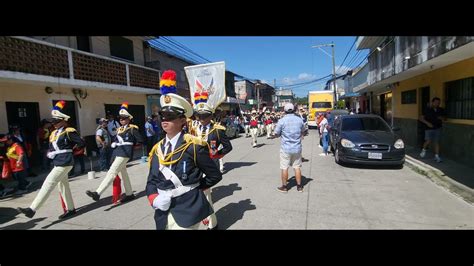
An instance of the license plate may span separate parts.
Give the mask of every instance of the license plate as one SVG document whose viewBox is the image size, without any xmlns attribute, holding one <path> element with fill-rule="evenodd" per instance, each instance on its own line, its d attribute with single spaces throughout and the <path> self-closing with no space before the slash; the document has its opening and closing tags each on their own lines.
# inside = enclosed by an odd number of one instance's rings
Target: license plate
<svg viewBox="0 0 474 266">
<path fill-rule="evenodd" d="M 375 153 L 369 152 L 368 154 L 368 158 L 371 159 L 377 159 L 381 160 L 382 158 L 382 153 Z"/>
</svg>

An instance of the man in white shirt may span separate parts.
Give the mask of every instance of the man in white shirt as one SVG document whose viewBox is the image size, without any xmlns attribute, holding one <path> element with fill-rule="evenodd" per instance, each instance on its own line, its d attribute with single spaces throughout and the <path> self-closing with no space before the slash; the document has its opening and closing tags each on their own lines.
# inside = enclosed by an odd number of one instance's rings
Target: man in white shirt
<svg viewBox="0 0 474 266">
<path fill-rule="evenodd" d="M 327 115 L 325 112 L 323 115 L 323 118 L 319 125 L 320 135 L 321 139 L 322 137 L 323 149 L 323 153 L 320 154 L 320 156 L 327 156 L 328 154 L 328 145 L 329 141 L 328 128 L 327 130 L 328 124 Z"/>
</svg>

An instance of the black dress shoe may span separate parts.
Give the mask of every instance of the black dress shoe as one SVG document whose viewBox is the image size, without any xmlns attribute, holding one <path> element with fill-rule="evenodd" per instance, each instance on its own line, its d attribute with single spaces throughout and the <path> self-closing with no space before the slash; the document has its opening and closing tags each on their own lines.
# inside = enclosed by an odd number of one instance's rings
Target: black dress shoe
<svg viewBox="0 0 474 266">
<path fill-rule="evenodd" d="M 76 210 L 74 208 L 73 210 L 69 210 L 65 213 L 61 215 L 57 218 L 62 219 L 69 217 L 70 217 L 76 214 Z"/>
<path fill-rule="evenodd" d="M 99 201 L 100 197 L 100 195 L 96 192 L 92 192 L 88 190 L 87 192 L 86 190 L 86 195 L 87 195 L 93 199 L 95 201 Z"/>
<path fill-rule="evenodd" d="M 30 208 L 18 208 L 18 212 L 19 211 L 29 218 L 31 218 L 35 215 L 35 211 L 34 211 Z"/>
<path fill-rule="evenodd" d="M 124 203 L 132 200 L 136 198 L 137 197 L 133 194 L 131 195 L 126 195 L 119 201 L 122 203 Z"/>
</svg>

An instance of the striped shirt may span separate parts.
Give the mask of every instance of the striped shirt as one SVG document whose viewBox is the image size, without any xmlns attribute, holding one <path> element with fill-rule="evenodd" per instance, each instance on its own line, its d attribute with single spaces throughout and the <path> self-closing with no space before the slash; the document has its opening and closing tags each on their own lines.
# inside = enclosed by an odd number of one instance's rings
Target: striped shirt
<svg viewBox="0 0 474 266">
<path fill-rule="evenodd" d="M 302 143 L 301 145 L 303 130 L 304 132 L 304 122 L 300 117 L 293 114 L 287 114 L 279 120 L 275 129 L 275 134 L 281 136 L 281 149 L 286 153 L 290 154 L 301 153 L 302 149 Z"/>
</svg>

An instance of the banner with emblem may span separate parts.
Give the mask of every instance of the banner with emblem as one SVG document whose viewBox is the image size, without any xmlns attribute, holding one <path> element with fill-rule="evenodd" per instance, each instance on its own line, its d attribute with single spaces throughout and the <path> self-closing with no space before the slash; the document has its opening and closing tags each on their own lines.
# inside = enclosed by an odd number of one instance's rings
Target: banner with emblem
<svg viewBox="0 0 474 266">
<path fill-rule="evenodd" d="M 214 109 L 222 103 L 226 99 L 225 82 L 225 62 L 218 62 L 214 63 L 204 64 L 184 67 L 184 68 L 189 84 L 191 100 L 194 106 L 201 102 L 206 102 Z"/>
</svg>

